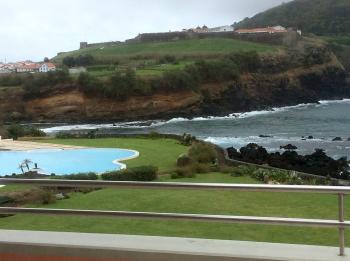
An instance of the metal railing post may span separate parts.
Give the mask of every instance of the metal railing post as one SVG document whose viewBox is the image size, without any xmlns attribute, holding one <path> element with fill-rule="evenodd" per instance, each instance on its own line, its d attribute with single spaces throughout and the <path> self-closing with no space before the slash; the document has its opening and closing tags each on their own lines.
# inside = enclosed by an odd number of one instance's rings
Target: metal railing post
<svg viewBox="0 0 350 261">
<path fill-rule="evenodd" d="M 341 256 L 345 256 L 345 228 L 343 227 L 339 227 L 339 255 Z M 340 193 L 339 195 L 338 193 L 338 202 L 339 218 L 339 222 L 344 222 L 344 194 Z"/>
</svg>

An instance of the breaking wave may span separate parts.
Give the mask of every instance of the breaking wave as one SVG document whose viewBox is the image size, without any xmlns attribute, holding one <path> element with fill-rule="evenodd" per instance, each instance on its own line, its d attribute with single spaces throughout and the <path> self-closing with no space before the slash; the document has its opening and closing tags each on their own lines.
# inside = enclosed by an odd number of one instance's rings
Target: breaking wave
<svg viewBox="0 0 350 261">
<path fill-rule="evenodd" d="M 285 111 L 301 109 L 311 106 L 325 106 L 330 104 L 339 103 L 349 103 L 350 99 L 345 99 L 341 100 L 319 101 L 319 104 L 313 103 L 306 103 L 293 106 L 278 107 L 272 108 L 268 110 L 260 110 L 247 112 L 237 113 L 233 113 L 226 116 L 210 116 L 206 117 L 184 118 L 175 118 L 168 120 L 133 121 L 131 122 L 122 122 L 106 124 L 88 124 L 66 125 L 62 125 L 51 127 L 43 127 L 42 130 L 47 133 L 54 133 L 62 131 L 82 130 L 105 129 L 142 129 L 155 127 L 182 122 L 193 121 L 204 121 L 227 120 L 242 119 L 277 113 L 285 112 Z"/>
</svg>

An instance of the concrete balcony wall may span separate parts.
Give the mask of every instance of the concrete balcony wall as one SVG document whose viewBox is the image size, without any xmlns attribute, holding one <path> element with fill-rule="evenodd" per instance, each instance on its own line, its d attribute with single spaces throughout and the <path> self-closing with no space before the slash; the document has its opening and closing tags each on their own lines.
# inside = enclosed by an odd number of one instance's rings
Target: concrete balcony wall
<svg viewBox="0 0 350 261">
<path fill-rule="evenodd" d="M 247 261 L 268 260 L 279 261 L 284 260 L 307 261 L 327 261 L 350 260 L 349 256 L 343 257 L 338 257 L 338 247 L 328 247 L 296 245 L 217 240 L 140 236 L 96 234 L 53 232 L 21 231 L 0 230 L 0 261 L 7 261 L 179 261 Z M 349 255 L 350 249 L 345 249 Z"/>
</svg>

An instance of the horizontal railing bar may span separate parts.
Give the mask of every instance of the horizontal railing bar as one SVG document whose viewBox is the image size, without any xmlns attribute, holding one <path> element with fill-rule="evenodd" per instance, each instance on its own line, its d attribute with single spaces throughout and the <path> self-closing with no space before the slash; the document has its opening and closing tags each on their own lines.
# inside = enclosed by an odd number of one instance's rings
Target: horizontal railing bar
<svg viewBox="0 0 350 261">
<path fill-rule="evenodd" d="M 0 178 L 0 185 L 17 184 L 35 185 L 49 187 L 80 187 L 103 188 L 115 187 L 116 188 L 136 188 L 169 189 L 182 189 L 201 190 L 205 189 L 224 190 L 249 191 L 257 192 L 261 191 L 274 192 L 301 192 L 305 193 L 346 194 L 350 194 L 350 187 L 338 186 L 320 186 L 298 185 L 270 185 L 248 184 L 229 184 L 207 183 L 188 183 L 166 182 L 145 182 L 123 181 L 112 181 L 70 180 L 40 179 L 14 179 Z"/>
<path fill-rule="evenodd" d="M 264 217 L 246 216 L 216 215 L 190 214 L 165 213 L 143 212 L 113 211 L 87 210 L 61 209 L 33 208 L 0 207 L 0 214 L 24 214 L 47 215 L 79 216 L 92 217 L 103 217 L 130 218 L 153 219 L 181 220 L 194 221 L 224 222 L 229 223 L 259 224 L 268 225 L 279 225 L 300 226 L 317 227 L 340 228 L 345 228 L 350 227 L 350 222 L 341 222 L 334 220 L 307 219 L 289 218 Z"/>
</svg>

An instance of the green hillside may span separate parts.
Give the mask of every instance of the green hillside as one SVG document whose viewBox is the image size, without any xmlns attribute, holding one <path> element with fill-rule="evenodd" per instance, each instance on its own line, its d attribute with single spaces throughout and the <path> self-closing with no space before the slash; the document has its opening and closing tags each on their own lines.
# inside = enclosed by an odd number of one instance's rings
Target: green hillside
<svg viewBox="0 0 350 261">
<path fill-rule="evenodd" d="M 258 14 L 251 18 L 247 18 L 234 26 L 237 28 L 252 28 L 257 27 L 279 25 L 301 29 L 305 32 L 323 35 L 350 34 L 350 0 L 296 0 L 291 2 L 283 4 L 279 6 Z"/>
<path fill-rule="evenodd" d="M 278 47 L 266 44 L 223 38 L 213 38 L 209 39 L 201 39 L 183 40 L 168 42 L 138 43 L 116 43 L 112 45 L 108 44 L 98 44 L 87 48 L 63 53 L 52 59 L 58 63 L 62 63 L 70 67 L 74 66 L 65 62 L 66 59 L 79 59 L 79 57 L 89 57 L 90 62 L 81 65 L 87 67 L 88 73 L 93 76 L 101 78 L 111 77 L 117 71 L 124 71 L 129 68 L 133 68 L 138 76 L 145 77 L 157 77 L 163 75 L 164 72 L 181 70 L 188 65 L 200 60 L 216 60 L 228 54 L 255 51 L 259 53 L 267 52 L 271 52 L 277 49 Z"/>
<path fill-rule="evenodd" d="M 98 60 L 108 60 L 128 58 L 132 57 L 141 58 L 136 56 L 146 56 L 149 58 L 153 56 L 159 56 L 169 54 L 179 56 L 202 56 L 228 53 L 233 52 L 250 51 L 265 52 L 274 50 L 275 48 L 269 45 L 243 41 L 233 39 L 215 38 L 213 39 L 204 39 L 184 40 L 172 42 L 142 43 L 121 43 L 110 46 L 99 45 L 80 50 L 78 50 L 61 54 L 54 58 L 57 61 L 62 61 L 63 58 L 69 56 L 75 56 L 87 54 L 93 55 Z"/>
</svg>

